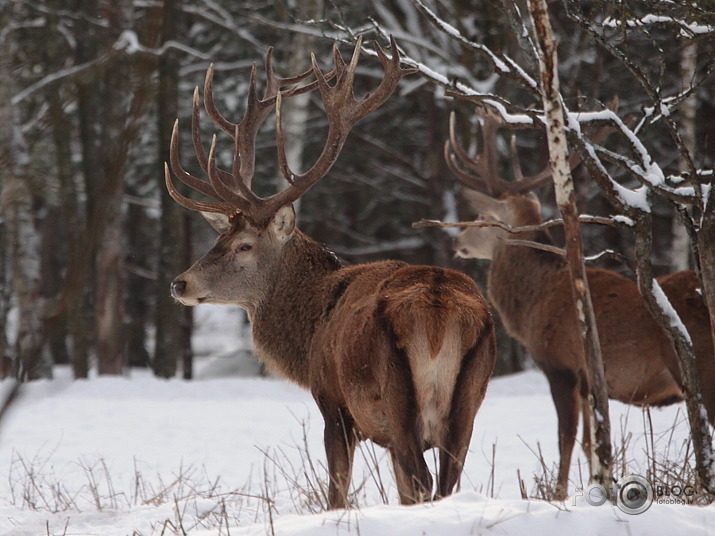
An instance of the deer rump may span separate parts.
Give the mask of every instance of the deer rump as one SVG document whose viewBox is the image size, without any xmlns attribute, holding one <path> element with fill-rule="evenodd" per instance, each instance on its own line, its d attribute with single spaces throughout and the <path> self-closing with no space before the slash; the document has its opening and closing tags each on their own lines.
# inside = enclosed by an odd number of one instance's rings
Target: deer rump
<svg viewBox="0 0 715 536">
<path fill-rule="evenodd" d="M 319 377 L 311 378 L 311 388 L 327 421 L 330 408 L 346 411 L 359 439 L 369 439 L 390 450 L 398 477 L 401 469 L 422 482 L 425 498 L 431 495 L 431 480 L 427 478 L 422 451 L 436 447 L 441 448 L 439 497 L 449 494 L 456 483 L 466 455 L 476 413 L 483 400 L 496 358 L 493 324 L 487 303 L 471 279 L 456 271 L 386 261 L 340 270 L 331 281 L 333 301 L 327 305 L 328 316 L 315 335 L 312 358 L 323 365 L 313 368 Z"/>
</svg>

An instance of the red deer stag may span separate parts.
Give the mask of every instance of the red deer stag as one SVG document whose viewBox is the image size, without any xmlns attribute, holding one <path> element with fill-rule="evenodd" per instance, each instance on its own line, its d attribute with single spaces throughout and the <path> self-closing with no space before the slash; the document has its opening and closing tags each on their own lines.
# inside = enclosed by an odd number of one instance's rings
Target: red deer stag
<svg viewBox="0 0 715 536">
<path fill-rule="evenodd" d="M 539 229 L 513 233 L 499 227 L 468 227 L 457 236 L 454 247 L 459 257 L 490 259 L 487 296 L 499 314 L 509 334 L 521 342 L 547 377 L 557 413 L 560 460 L 556 489 L 557 497 L 566 498 L 569 469 L 581 409 L 585 409 L 589 391 L 586 365 L 576 319 L 568 268 L 564 258 L 558 254 L 508 242 L 515 239 L 551 245 L 548 232 Z M 665 335 L 647 311 L 634 281 L 609 270 L 588 267 L 587 275 L 595 312 L 609 397 L 629 404 L 661 406 L 682 400 L 676 356 Z M 445 147 L 445 155 L 450 168 L 464 185 L 463 195 L 473 210 L 483 219 L 502 223 L 514 228 L 541 225 L 540 203 L 530 190 L 551 180 L 548 168 L 537 174 L 524 177 L 512 146 L 514 181 L 502 180 L 497 169 L 496 135 L 500 125 L 497 119 L 485 115 L 482 130 L 483 148 L 477 158 L 471 158 L 456 140 L 453 117 L 450 126 L 450 138 Z M 715 386 L 709 319 L 704 301 L 695 291 L 697 279 L 691 270 L 662 278 L 663 287 L 694 337 L 703 383 Z M 590 430 L 588 419 L 584 418 L 583 448 L 589 454 Z M 705 396 L 711 418 L 715 415 L 714 390 Z M 571 162 L 574 167 L 579 161 L 574 157 Z"/>
<path fill-rule="evenodd" d="M 196 201 L 184 197 L 174 188 L 167 165 L 166 184 L 171 196 L 186 208 L 200 211 L 220 234 L 211 250 L 172 282 L 172 295 L 186 306 L 206 303 L 239 305 L 249 313 L 257 356 L 276 371 L 310 390 L 325 420 L 324 439 L 329 471 L 329 507 L 346 507 L 355 442 L 368 438 L 390 451 L 401 503 L 419 502 L 433 497 L 433 479 L 422 455 L 426 449 L 438 448 L 440 469 L 434 497 L 448 496 L 459 480 L 471 436 L 475 415 L 484 397 L 495 359 L 494 331 L 488 305 L 472 280 L 457 271 L 390 261 L 344 267 L 334 254 L 296 228 L 293 203 L 329 171 L 353 125 L 388 99 L 404 74 L 394 39 L 391 58 L 377 48 L 385 74 L 376 91 L 357 101 L 353 95 L 353 80 L 360 53 L 359 41 L 348 66 L 334 47 L 335 81 L 331 86 L 313 58 L 312 70 L 300 77 L 279 80 L 272 71 L 269 52 L 266 61 L 267 86 L 262 100 L 256 97 L 255 67 L 251 77 L 247 108 L 240 124 L 232 124 L 218 113 L 212 99 L 212 68 L 207 73 L 203 98 L 208 115 L 234 142 L 233 166 L 230 172 L 217 167 L 215 136 L 207 158 L 199 138 L 198 89 L 195 93 L 192 131 L 195 150 L 209 182 L 189 175 L 179 164 L 177 128 L 171 142 L 171 169 L 180 180 L 214 200 Z M 285 157 L 280 120 L 281 101 L 297 89 L 280 89 L 311 73 L 317 78 L 307 89 L 318 88 L 329 123 L 325 147 L 311 168 L 301 174 L 290 171 Z M 278 164 L 289 185 L 286 189 L 262 199 L 251 191 L 257 130 L 275 104 Z"/>
</svg>

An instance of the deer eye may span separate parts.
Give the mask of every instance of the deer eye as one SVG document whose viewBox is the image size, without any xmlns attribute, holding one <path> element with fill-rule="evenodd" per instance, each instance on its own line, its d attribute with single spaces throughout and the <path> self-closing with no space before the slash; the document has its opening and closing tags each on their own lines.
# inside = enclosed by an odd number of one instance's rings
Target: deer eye
<svg viewBox="0 0 715 536">
<path fill-rule="evenodd" d="M 253 246 L 250 244 L 243 244 L 239 246 L 238 250 L 243 252 L 251 250 Z"/>
</svg>

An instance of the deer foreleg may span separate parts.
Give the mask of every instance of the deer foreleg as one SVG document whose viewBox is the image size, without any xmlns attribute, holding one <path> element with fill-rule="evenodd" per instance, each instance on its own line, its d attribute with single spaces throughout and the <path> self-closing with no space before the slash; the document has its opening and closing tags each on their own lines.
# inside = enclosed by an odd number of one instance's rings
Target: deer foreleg
<svg viewBox="0 0 715 536">
<path fill-rule="evenodd" d="M 345 508 L 349 505 L 347 499 L 351 476 L 354 453 L 357 440 L 355 433 L 352 417 L 342 408 L 332 409 L 321 406 L 321 411 L 325 420 L 324 439 L 329 475 L 329 487 L 328 504 L 331 509 Z"/>
</svg>

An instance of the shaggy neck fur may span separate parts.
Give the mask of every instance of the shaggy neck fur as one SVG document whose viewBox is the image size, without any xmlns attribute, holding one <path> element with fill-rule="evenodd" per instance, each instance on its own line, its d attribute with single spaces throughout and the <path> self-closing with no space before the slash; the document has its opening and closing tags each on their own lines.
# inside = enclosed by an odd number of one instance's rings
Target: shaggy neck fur
<svg viewBox="0 0 715 536">
<path fill-rule="evenodd" d="M 511 335 L 524 342 L 531 320 L 531 311 L 535 310 L 534 306 L 544 299 L 545 294 L 543 290 L 551 287 L 555 279 L 566 266 L 564 259 L 555 254 L 525 246 L 513 245 L 500 241 L 495 247 L 488 278 L 488 297 L 498 311 L 507 330 Z M 550 236 L 542 232 L 533 232 L 512 236 L 518 239 L 551 244 Z"/>
<path fill-rule="evenodd" d="M 329 250 L 297 230 L 284 248 L 273 287 L 250 315 L 253 327 L 253 339 L 261 360 L 295 382 L 308 387 L 310 371 L 308 357 L 313 336 L 326 308 L 325 292 L 321 292 L 326 276 L 342 267 L 339 259 Z"/>
</svg>

